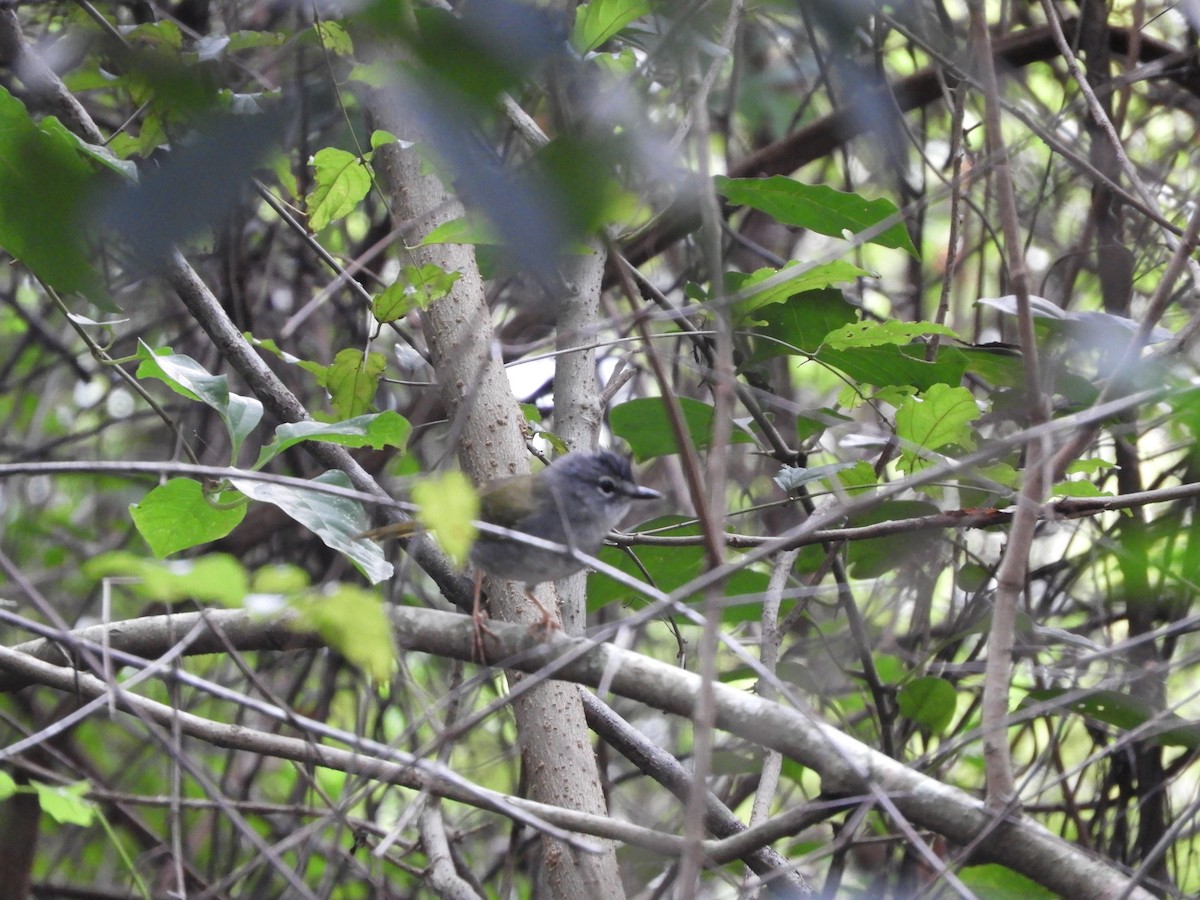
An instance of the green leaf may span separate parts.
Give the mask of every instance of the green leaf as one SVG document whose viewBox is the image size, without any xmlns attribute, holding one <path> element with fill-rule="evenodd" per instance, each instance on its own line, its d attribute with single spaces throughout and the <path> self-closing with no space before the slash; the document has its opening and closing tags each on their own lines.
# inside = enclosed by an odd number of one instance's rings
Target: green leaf
<svg viewBox="0 0 1200 900">
<path fill-rule="evenodd" d="M 403 267 L 397 279 L 381 293 L 372 299 L 372 313 L 380 323 L 388 323 L 403 317 L 415 309 L 426 309 L 433 303 L 448 295 L 453 285 L 460 277 L 460 272 L 448 272 L 433 264 Z"/>
<path fill-rule="evenodd" d="M 802 227 L 830 236 L 841 237 L 847 232 L 854 236 L 898 213 L 898 207 L 888 199 L 869 200 L 855 193 L 842 192 L 824 185 L 807 185 L 785 176 L 777 175 L 766 179 L 756 178 L 735 179 L 719 176 L 715 177 L 716 190 L 735 204 L 749 206 L 767 213 L 781 223 Z M 869 241 L 885 247 L 902 249 L 918 259 L 918 253 L 902 221 L 887 229 Z"/>
<path fill-rule="evenodd" d="M 731 298 L 734 308 L 738 325 L 764 325 L 766 321 L 758 321 L 756 314 L 762 307 L 787 301 L 799 295 L 826 288 L 835 283 L 853 281 L 870 273 L 848 262 L 836 260 L 829 263 L 804 268 L 799 262 L 792 262 L 779 269 L 765 268 L 748 275 L 730 273 L 726 278 L 729 289 L 735 292 Z M 801 269 L 793 275 L 789 274 L 793 269 Z"/>
<path fill-rule="evenodd" d="M 16 782 L 7 772 L 0 770 L 0 801 L 6 800 L 17 792 L 18 786 Z"/>
<path fill-rule="evenodd" d="M 930 322 L 918 322 L 914 323 L 889 320 L 882 322 L 862 321 L 850 324 L 828 334 L 825 339 L 826 344 L 835 349 L 847 349 L 859 347 L 870 347 L 890 344 L 901 345 L 909 344 L 916 337 L 927 335 L 938 335 L 958 339 L 957 333 L 948 327 Z"/>
<path fill-rule="evenodd" d="M 1110 497 L 1114 495 L 1109 491 L 1102 490 L 1090 481 L 1084 480 L 1065 480 L 1054 485 L 1051 490 L 1051 496 L 1057 498 L 1084 497 Z"/>
<path fill-rule="evenodd" d="M 937 384 L 958 384 L 961 380 L 967 361 L 955 347 L 939 347 L 935 362 L 924 360 L 924 345 L 895 346 L 886 345 L 877 347 L 864 347 L 851 350 L 837 350 L 830 347 L 822 347 L 814 354 L 817 360 L 840 370 L 854 381 L 879 387 L 896 386 L 911 386 L 919 390 L 926 390 Z"/>
<path fill-rule="evenodd" d="M 897 696 L 898 707 L 901 714 L 927 729 L 934 735 L 941 735 L 950 723 L 956 710 L 956 691 L 950 682 L 941 678 L 929 676 L 915 679 L 902 687 Z"/>
<path fill-rule="evenodd" d="M 638 398 L 614 407 L 610 415 L 610 423 L 613 433 L 627 441 L 638 461 L 680 452 L 668 418 L 664 401 L 660 398 Z M 702 450 L 711 446 L 714 414 L 713 406 L 691 398 L 678 397 L 689 436 L 696 448 Z M 753 443 L 752 437 L 735 424 L 731 432 L 731 443 Z"/>
<path fill-rule="evenodd" d="M 977 896 L 989 900 L 1055 900 L 1059 895 L 1043 887 L 1027 877 L 999 864 L 987 864 L 965 867 L 958 872 L 961 881 Z"/>
<path fill-rule="evenodd" d="M 431 245 L 445 243 L 452 243 L 478 245 L 491 245 L 503 243 L 501 239 L 492 226 L 482 217 L 464 217 L 451 220 L 436 227 L 421 241 L 421 245 Z"/>
<path fill-rule="evenodd" d="M 594 0 L 577 8 L 572 41 L 578 52 L 586 54 L 600 46 L 632 22 L 651 11 L 650 4 L 645 0 Z"/>
<path fill-rule="evenodd" d="M 321 45 L 329 52 L 338 56 L 352 56 L 354 51 L 353 44 L 350 36 L 342 25 L 334 21 L 322 20 L 315 23 L 314 28 L 319 38 Z"/>
<path fill-rule="evenodd" d="M 345 555 L 357 564 L 373 584 L 391 577 L 394 568 L 384 557 L 382 549 L 376 543 L 357 537 L 370 526 L 359 501 L 295 487 L 232 477 L 233 485 L 252 499 L 271 503 L 313 532 L 329 547 Z M 343 472 L 329 471 L 312 480 L 316 483 L 349 488 L 349 481 Z"/>
<path fill-rule="evenodd" d="M 373 131 L 370 137 L 370 145 L 373 151 L 380 147 L 392 144 L 399 144 L 405 148 L 413 146 L 411 141 L 403 141 L 390 132 L 378 129 Z"/>
<path fill-rule="evenodd" d="M 231 438 L 231 464 L 236 464 L 240 449 L 245 439 L 261 420 L 264 406 L 258 399 L 229 393 L 226 376 L 211 374 L 193 359 L 185 355 L 170 354 L 169 349 L 159 356 L 139 339 L 137 355 L 142 361 L 136 373 L 139 379 L 154 378 L 161 380 L 178 393 L 190 399 L 201 401 L 217 411 L 226 426 Z"/>
<path fill-rule="evenodd" d="M 929 532 L 900 532 L 881 537 L 851 542 L 847 550 L 848 567 L 852 576 L 859 579 L 875 578 L 894 570 L 902 568 L 912 572 L 937 552 L 938 543 Z M 853 515 L 847 524 L 856 527 L 935 514 L 941 511 L 934 504 L 915 500 L 896 500 L 882 503 L 878 507 Z"/>
<path fill-rule="evenodd" d="M 1083 474 L 1092 476 L 1100 472 L 1115 468 L 1115 463 L 1101 458 L 1087 458 L 1075 460 L 1069 463 L 1065 470 L 1065 474 Z"/>
<path fill-rule="evenodd" d="M 1021 702 L 1021 708 L 1050 703 L 1061 699 L 1063 703 L 1057 708 L 1051 710 L 1049 714 L 1060 714 L 1065 711 L 1092 718 L 1125 731 L 1139 729 L 1153 721 L 1148 733 L 1162 746 L 1182 746 L 1193 751 L 1200 747 L 1200 724 L 1184 719 L 1176 714 L 1157 710 L 1153 704 L 1125 692 L 1103 689 L 1092 690 L 1081 694 L 1080 689 L 1052 689 L 1031 690 Z"/>
<path fill-rule="evenodd" d="M 97 184 L 90 165 L 80 155 L 78 141 L 64 137 L 62 126 L 37 127 L 23 104 L 0 86 L 0 245 L 47 283 L 64 293 L 81 292 L 98 299 L 101 295 L 100 282 L 87 257 L 81 207 L 91 197 Z"/>
<path fill-rule="evenodd" d="M 366 413 L 371 407 L 382 374 L 386 367 L 386 361 L 382 354 L 375 352 L 365 353 L 353 348 L 338 351 L 332 364 L 322 373 L 321 382 L 329 392 L 333 409 L 342 419 L 351 419 Z"/>
<path fill-rule="evenodd" d="M 50 785 L 35 781 L 30 783 L 37 795 L 41 809 L 59 824 L 67 824 L 87 827 L 92 824 L 97 812 L 97 806 L 92 802 L 84 797 L 91 788 L 89 782 L 83 781 L 65 785 Z"/>
<path fill-rule="evenodd" d="M 670 592 L 702 574 L 708 566 L 705 550 L 699 543 L 693 546 L 645 546 L 636 548 L 636 558 L 619 548 L 604 546 L 598 555 L 599 559 L 638 580 L 645 580 L 647 571 L 657 589 Z M 762 593 L 766 590 L 769 578 L 765 572 L 746 567 L 733 574 L 723 585 L 724 596 L 741 598 L 742 602 L 726 606 L 721 613 L 722 622 L 727 625 L 760 620 Z M 595 611 L 612 602 L 625 602 L 639 595 L 605 575 L 594 573 L 588 577 L 586 597 L 589 611 Z M 679 516 L 669 516 L 655 519 L 639 527 L 664 536 L 678 537 L 699 535 L 699 526 Z M 796 603 L 790 600 L 783 604 L 788 610 Z"/>
<path fill-rule="evenodd" d="M 73 133 L 54 116 L 48 116 L 41 120 L 40 126 L 43 131 L 74 146 L 78 153 L 103 166 L 122 178 L 137 183 L 139 176 L 136 164 L 132 161 L 121 159 L 108 147 L 89 143 Z"/>
<path fill-rule="evenodd" d="M 388 446 L 404 448 L 411 433 L 411 425 L 404 417 L 393 411 L 386 411 L 381 413 L 364 415 L 340 422 L 326 423 L 311 421 L 284 424 L 277 427 L 274 440 L 262 449 L 253 469 L 261 469 L 269 460 L 302 441 L 313 440 L 353 447 L 368 447 L 379 449 Z"/>
<path fill-rule="evenodd" d="M 315 186 L 307 198 L 307 205 L 310 229 L 314 232 L 319 232 L 332 222 L 348 214 L 365 198 L 371 187 L 372 180 L 370 171 L 365 161 L 356 155 L 337 148 L 327 147 L 317 152 L 309 162 L 314 168 Z"/>
<path fill-rule="evenodd" d="M 754 331 L 753 351 L 746 363 L 758 362 L 784 354 L 813 354 L 821 348 L 827 335 L 832 331 L 858 319 L 859 311 L 847 301 L 839 289 L 825 289 L 794 295 L 781 304 L 775 304 L 761 310 L 758 318 L 764 323 Z"/>
<path fill-rule="evenodd" d="M 245 570 L 235 558 L 227 554 L 208 554 L 194 559 L 166 561 L 148 559 L 123 551 L 105 553 L 84 563 L 83 570 L 88 577 L 99 579 L 112 576 L 131 577 L 139 580 L 133 586 L 137 593 L 156 602 L 169 603 L 184 599 L 202 602 L 215 602 L 233 608 L 242 606 L 248 592 L 248 578 Z"/>
<path fill-rule="evenodd" d="M 239 503 L 227 506 L 216 505 L 205 491 L 199 482 L 186 478 L 174 478 L 154 488 L 141 502 L 130 506 L 130 512 L 136 527 L 158 558 L 166 557 L 172 553 L 218 539 L 229 533 L 243 520 L 247 504 Z"/>
<path fill-rule="evenodd" d="M 968 450 L 974 449 L 975 443 L 971 424 L 979 418 L 981 413 L 973 395 L 966 387 L 952 387 L 946 384 L 935 384 L 921 394 L 907 399 L 896 413 L 895 420 L 897 437 L 901 440 L 902 451 L 898 465 L 905 472 L 912 473 L 928 463 L 927 453 L 952 445 Z"/>
<path fill-rule="evenodd" d="M 476 536 L 476 529 L 472 522 L 479 516 L 479 500 L 477 491 L 461 472 L 450 471 L 443 474 L 422 479 L 413 487 L 412 498 L 418 506 L 417 519 L 427 529 L 435 534 L 440 545 L 459 567 L 465 565 L 470 548 Z"/>
<path fill-rule="evenodd" d="M 376 592 L 352 585 L 339 585 L 330 593 L 310 594 L 289 603 L 298 615 L 294 629 L 317 632 L 334 649 L 359 668 L 376 684 L 386 683 L 396 671 L 398 656 L 392 627 L 381 599 Z"/>
</svg>

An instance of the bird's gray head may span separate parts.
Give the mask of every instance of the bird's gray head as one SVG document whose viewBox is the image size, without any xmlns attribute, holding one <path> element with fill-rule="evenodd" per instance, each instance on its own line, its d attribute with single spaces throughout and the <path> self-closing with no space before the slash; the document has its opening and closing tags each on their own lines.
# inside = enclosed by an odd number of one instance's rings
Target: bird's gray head
<svg viewBox="0 0 1200 900">
<path fill-rule="evenodd" d="M 582 504 L 586 510 L 603 509 L 607 529 L 615 526 L 628 510 L 633 500 L 659 499 L 661 495 L 658 491 L 636 485 L 629 461 L 618 454 L 605 450 L 589 452 L 572 452 L 554 461 L 543 473 L 565 502 Z"/>
</svg>

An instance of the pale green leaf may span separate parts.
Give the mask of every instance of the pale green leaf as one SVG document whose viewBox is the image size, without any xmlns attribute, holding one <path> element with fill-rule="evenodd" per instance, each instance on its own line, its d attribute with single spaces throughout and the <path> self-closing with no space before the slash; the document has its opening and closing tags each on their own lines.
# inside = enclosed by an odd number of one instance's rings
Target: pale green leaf
<svg viewBox="0 0 1200 900">
<path fill-rule="evenodd" d="M 316 185 L 307 197 L 308 223 L 312 231 L 319 232 L 332 222 L 343 217 L 353 210 L 370 190 L 372 181 L 371 174 L 366 162 L 356 155 L 337 148 L 327 147 L 317 152 L 310 161 L 314 169 L 314 181 Z"/>
<path fill-rule="evenodd" d="M 298 614 L 293 628 L 316 632 L 335 650 L 359 668 L 376 684 L 386 683 L 396 671 L 398 655 L 391 625 L 381 598 L 375 592 L 351 585 L 338 585 L 333 591 L 321 594 L 309 594 L 289 604 Z"/>
<path fill-rule="evenodd" d="M 121 550 L 104 554 L 84 562 L 83 571 L 87 576 L 95 579 L 117 576 L 137 579 L 130 587 L 142 596 L 160 603 L 169 603 L 187 599 L 199 602 L 213 602 L 234 608 L 241 607 L 248 592 L 248 575 L 237 559 L 227 554 L 210 553 L 193 559 L 167 561 L 148 559 Z"/>
<path fill-rule="evenodd" d="M 373 584 L 391 577 L 394 568 L 384 557 L 382 549 L 376 544 L 359 536 L 370 527 L 367 517 L 359 501 L 295 487 L 232 477 L 233 486 L 253 499 L 274 504 L 289 516 L 316 534 L 327 546 L 344 554 L 359 566 Z M 349 481 L 343 472 L 329 471 L 314 479 L 315 483 L 349 487 Z"/>
<path fill-rule="evenodd" d="M 907 399 L 897 411 L 895 418 L 896 432 L 903 448 L 899 463 L 903 471 L 912 472 L 921 466 L 929 453 L 954 444 L 969 451 L 975 446 L 971 425 L 982 413 L 969 389 L 936 383 L 923 392 Z"/>
<path fill-rule="evenodd" d="M 379 322 L 388 323 L 403 317 L 415 309 L 424 309 L 446 296 L 460 276 L 459 272 L 448 272 L 433 264 L 418 266 L 404 266 L 396 280 L 377 296 L 372 299 L 372 313 Z"/>
<path fill-rule="evenodd" d="M 386 367 L 386 358 L 376 351 L 365 354 L 358 349 L 348 348 L 337 352 L 333 363 L 322 372 L 322 383 L 329 392 L 333 409 L 343 419 L 352 419 L 364 414 L 371 408 L 380 379 Z"/>
<path fill-rule="evenodd" d="M 57 823 L 84 826 L 91 825 L 97 813 L 97 806 L 85 797 L 91 786 L 86 780 L 65 785 L 51 785 L 35 781 L 30 783 L 37 795 L 41 809 Z"/>
<path fill-rule="evenodd" d="M 225 375 L 212 375 L 193 359 L 185 355 L 166 353 L 157 354 L 139 340 L 138 355 L 142 360 L 136 374 L 139 379 L 154 378 L 161 380 L 178 393 L 190 399 L 202 401 L 218 412 L 231 437 L 231 463 L 236 464 L 240 449 L 245 439 L 261 420 L 263 413 L 263 406 L 259 399 L 230 393 Z"/>
<path fill-rule="evenodd" d="M 476 490 L 461 472 L 452 471 L 422 479 L 414 486 L 412 497 L 418 507 L 417 518 L 422 525 L 434 534 L 445 552 L 460 566 L 464 566 L 476 532 L 473 522 L 479 516 L 479 502 Z"/>
</svg>

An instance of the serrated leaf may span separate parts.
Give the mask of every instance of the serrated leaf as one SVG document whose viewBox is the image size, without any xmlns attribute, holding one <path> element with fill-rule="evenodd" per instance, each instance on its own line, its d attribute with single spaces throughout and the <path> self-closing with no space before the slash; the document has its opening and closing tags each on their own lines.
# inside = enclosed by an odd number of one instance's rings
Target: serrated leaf
<svg viewBox="0 0 1200 900">
<path fill-rule="evenodd" d="M 956 710 L 956 691 L 950 682 L 941 678 L 930 676 L 913 680 L 900 689 L 897 695 L 897 705 L 901 714 L 926 728 L 934 735 L 942 734 L 951 721 Z"/>
<path fill-rule="evenodd" d="M 461 274 L 457 272 L 448 272 L 433 264 L 418 266 L 404 266 L 395 281 L 372 299 L 372 313 L 379 322 L 388 323 L 397 320 L 415 309 L 425 309 L 448 294 Z"/>
<path fill-rule="evenodd" d="M 917 337 L 928 335 L 936 335 L 959 339 L 957 333 L 949 327 L 930 322 L 904 322 L 893 320 L 881 322 L 860 321 L 847 325 L 828 334 L 823 342 L 833 349 L 846 349 L 862 347 L 872 347 L 890 344 L 901 345 L 907 344 Z"/>
<path fill-rule="evenodd" d="M 317 152 L 309 162 L 314 168 L 314 181 L 316 185 L 307 198 L 308 220 L 309 228 L 314 232 L 319 232 L 332 222 L 348 214 L 365 198 L 371 187 L 371 174 L 366 162 L 356 155 L 337 148 L 327 147 Z"/>
<path fill-rule="evenodd" d="M 578 51 L 585 54 L 600 46 L 638 18 L 649 13 L 651 9 L 647 0 L 593 0 L 577 8 L 572 41 Z"/>
<path fill-rule="evenodd" d="M 322 20 L 315 23 L 314 28 L 323 47 L 329 52 L 339 56 L 352 56 L 354 51 L 352 39 L 344 27 L 335 21 L 327 20 Z"/>
<path fill-rule="evenodd" d="M 89 782 L 83 781 L 65 785 L 51 785 L 35 781 L 30 783 L 37 795 L 41 809 L 58 823 L 82 826 L 86 827 L 92 824 L 97 812 L 97 806 L 84 796 L 91 788 Z"/>
<path fill-rule="evenodd" d="M 753 354 L 746 360 L 746 365 L 785 354 L 810 354 L 820 350 L 828 332 L 858 319 L 859 311 L 845 299 L 841 290 L 831 288 L 802 293 L 791 297 L 783 303 L 771 305 L 760 309 L 758 317 L 765 323 L 754 331 Z"/>
<path fill-rule="evenodd" d="M 136 374 L 139 379 L 151 377 L 161 380 L 178 393 L 190 399 L 201 401 L 215 410 L 225 424 L 231 440 L 231 463 L 236 464 L 240 449 L 245 439 L 261 420 L 263 413 L 263 404 L 255 398 L 229 392 L 226 376 L 211 374 L 192 358 L 185 355 L 167 353 L 158 355 L 139 339 L 137 355 L 142 359 Z"/>
<path fill-rule="evenodd" d="M 357 537 L 369 527 L 367 517 L 360 503 L 354 500 L 294 487 L 234 477 L 230 481 L 236 488 L 253 499 L 276 505 L 289 516 L 316 534 L 327 546 L 344 554 L 358 565 L 373 584 L 391 577 L 394 568 L 384 557 L 382 549 L 371 541 Z M 329 471 L 312 480 L 316 483 L 349 487 L 349 481 L 343 472 Z"/>
<path fill-rule="evenodd" d="M 799 262 L 792 262 L 780 269 L 764 268 L 748 275 L 733 273 L 727 276 L 727 285 L 733 293 L 729 298 L 734 308 L 738 325 L 764 325 L 766 321 L 758 321 L 756 312 L 765 306 L 784 302 L 804 293 L 823 289 L 837 283 L 852 282 L 857 278 L 871 276 L 869 272 L 843 260 L 836 260 L 829 263 L 804 268 Z"/>
<path fill-rule="evenodd" d="M 365 353 L 353 348 L 338 351 L 333 362 L 322 374 L 322 383 L 330 393 L 332 408 L 343 419 L 350 419 L 364 414 L 370 409 L 382 374 L 386 367 L 386 358 L 378 352 Z"/>
<path fill-rule="evenodd" d="M 749 206 L 767 213 L 781 223 L 802 227 L 830 236 L 842 237 L 844 232 L 856 235 L 897 214 L 899 208 L 888 199 L 869 200 L 858 194 L 839 191 L 824 185 L 806 185 L 782 174 L 765 179 L 757 178 L 733 179 L 717 175 L 715 179 L 716 190 L 735 204 Z M 918 253 L 902 221 L 885 230 L 869 241 L 884 247 L 901 249 L 918 258 Z"/>
<path fill-rule="evenodd" d="M 411 433 L 411 425 L 404 417 L 393 411 L 386 411 L 381 413 L 364 415 L 340 422 L 326 423 L 311 421 L 284 424 L 277 427 L 274 441 L 263 447 L 253 468 L 259 469 L 267 462 L 289 448 L 303 441 L 313 440 L 353 447 L 368 447 L 379 449 L 388 446 L 404 448 Z"/>
<path fill-rule="evenodd" d="M 244 519 L 246 504 L 240 503 L 224 506 L 211 503 L 200 482 L 186 478 L 174 478 L 156 487 L 140 502 L 130 506 L 130 512 L 136 527 L 157 557 L 162 558 L 172 553 L 218 539 L 230 533 Z"/>
<path fill-rule="evenodd" d="M 966 359 L 959 349 L 948 345 L 939 347 L 936 359 L 931 362 L 924 359 L 925 347 L 920 345 L 885 345 L 876 347 L 865 347 L 852 350 L 838 350 L 824 345 L 814 354 L 817 360 L 840 370 L 855 382 L 879 387 L 896 386 L 910 386 L 918 390 L 926 390 L 939 383 L 958 384 L 966 367 Z"/>
<path fill-rule="evenodd" d="M 901 470 L 911 473 L 924 463 L 922 451 L 931 452 L 950 445 L 956 445 L 968 450 L 974 449 L 975 443 L 971 425 L 981 414 L 973 396 L 967 388 L 936 384 L 921 394 L 908 398 L 898 410 L 895 417 L 896 433 L 903 447 L 899 463 Z"/>
<path fill-rule="evenodd" d="M 418 507 L 416 519 L 435 535 L 442 548 L 459 567 L 464 566 L 477 531 L 472 522 L 479 516 L 479 500 L 477 491 L 461 472 L 452 471 L 422 479 L 413 487 L 412 498 Z"/>
<path fill-rule="evenodd" d="M 675 453 L 679 451 L 663 402 L 660 398 L 639 398 L 613 407 L 610 416 L 610 425 L 614 434 L 624 439 L 629 445 L 638 461 Z M 714 415 L 714 407 L 694 399 L 680 396 L 679 402 L 690 438 L 698 450 L 711 446 Z M 743 430 L 735 425 L 731 431 L 731 443 L 753 443 L 753 439 Z"/>
<path fill-rule="evenodd" d="M 310 594 L 289 603 L 298 615 L 293 628 L 315 631 L 335 650 L 363 671 L 376 684 L 386 683 L 396 671 L 398 655 L 392 628 L 381 599 L 375 592 L 351 585 L 338 585 L 333 591 L 318 595 Z"/>
</svg>

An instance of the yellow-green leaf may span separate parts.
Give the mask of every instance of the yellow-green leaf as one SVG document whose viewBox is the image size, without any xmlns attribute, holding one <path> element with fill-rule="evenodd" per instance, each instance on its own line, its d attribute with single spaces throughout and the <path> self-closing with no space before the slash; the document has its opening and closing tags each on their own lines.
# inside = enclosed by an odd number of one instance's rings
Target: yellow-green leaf
<svg viewBox="0 0 1200 900">
<path fill-rule="evenodd" d="M 476 490 L 462 473 L 453 471 L 421 480 L 413 489 L 413 500 L 418 505 L 417 519 L 429 530 L 434 533 L 445 552 L 460 566 L 464 565 L 476 532 L 473 522 L 479 515 L 479 502 Z"/>
</svg>

